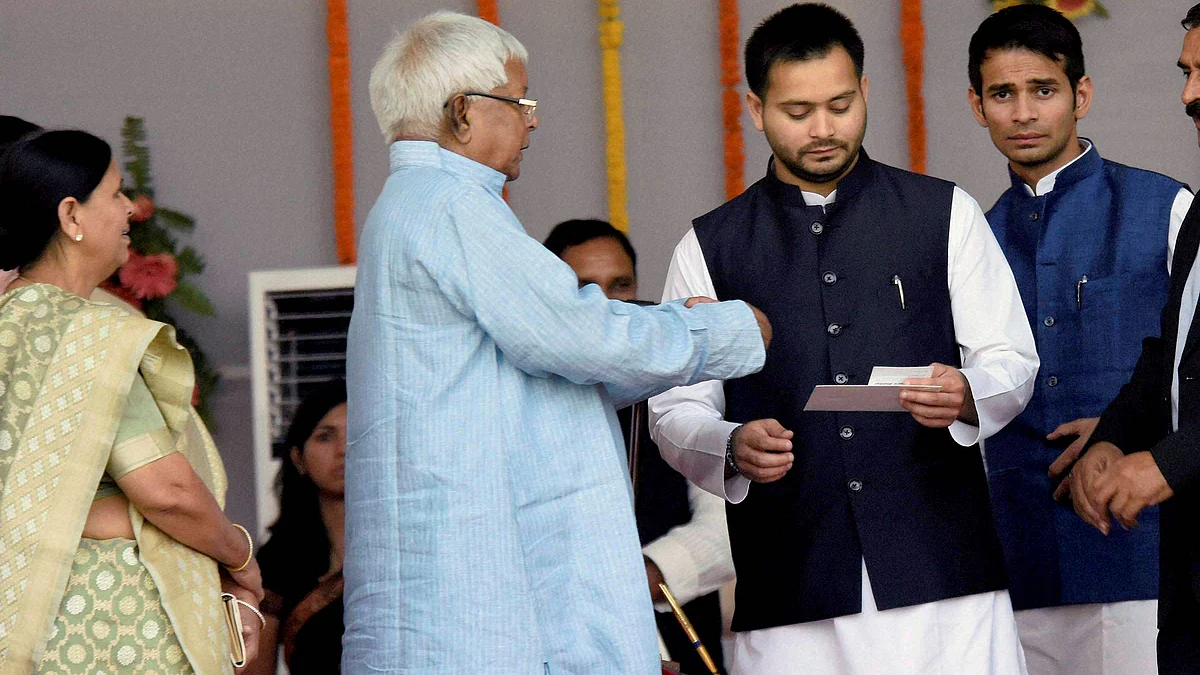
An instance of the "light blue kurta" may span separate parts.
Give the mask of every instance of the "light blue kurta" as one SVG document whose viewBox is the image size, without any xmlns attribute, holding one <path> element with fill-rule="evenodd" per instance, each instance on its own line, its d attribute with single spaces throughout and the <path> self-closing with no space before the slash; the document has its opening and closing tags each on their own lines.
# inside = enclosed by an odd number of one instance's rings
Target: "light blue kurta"
<svg viewBox="0 0 1200 675">
<path fill-rule="evenodd" d="M 743 303 L 704 304 L 689 310 L 677 302 L 650 309 L 606 299 L 596 285 L 579 290 L 572 270 L 528 235 L 501 197 L 504 175 L 429 142 L 403 141 L 391 146 L 391 174 L 364 227 L 349 344 L 349 445 L 347 453 L 347 544 L 343 673 L 578 675 L 659 673 L 654 620 L 632 511 L 624 455 L 615 408 L 678 384 L 746 375 L 761 367 L 765 353 L 753 315 Z"/>
</svg>

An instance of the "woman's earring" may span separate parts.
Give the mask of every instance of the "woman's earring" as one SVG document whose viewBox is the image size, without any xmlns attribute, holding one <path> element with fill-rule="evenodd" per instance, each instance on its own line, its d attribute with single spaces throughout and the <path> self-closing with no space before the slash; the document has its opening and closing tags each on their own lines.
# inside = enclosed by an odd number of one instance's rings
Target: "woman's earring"
<svg viewBox="0 0 1200 675">
<path fill-rule="evenodd" d="M 83 233 L 79 233 L 75 235 L 74 240 L 77 242 L 81 242 L 83 239 Z"/>
</svg>

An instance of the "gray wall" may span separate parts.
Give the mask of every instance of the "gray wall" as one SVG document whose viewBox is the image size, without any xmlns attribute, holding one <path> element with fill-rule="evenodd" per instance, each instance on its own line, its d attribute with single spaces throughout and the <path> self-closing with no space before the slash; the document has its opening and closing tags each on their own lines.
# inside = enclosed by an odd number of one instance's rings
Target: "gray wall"
<svg viewBox="0 0 1200 675">
<path fill-rule="evenodd" d="M 194 242 L 210 263 L 200 284 L 218 306 L 218 319 L 184 321 L 228 375 L 217 401 L 217 436 L 231 473 L 230 511 L 241 522 L 253 523 L 253 489 L 247 363 L 246 274 L 249 270 L 335 263 L 331 216 L 324 3 L 281 0 L 196 0 L 188 3 L 153 0 L 0 0 L 0 113 L 21 115 L 42 124 L 81 126 L 116 142 L 122 117 L 132 113 L 146 117 L 161 202 L 198 217 Z M 672 249 L 692 218 L 723 201 L 715 2 L 692 0 L 625 0 L 623 60 L 631 235 L 640 252 L 643 296 L 657 297 Z M 526 155 L 522 179 L 511 187 L 511 205 L 534 237 L 543 237 L 554 223 L 570 217 L 606 215 L 602 117 L 595 3 L 590 0 L 500 0 L 501 22 L 529 47 L 531 94 L 540 99 L 541 124 Z M 1097 102 L 1082 128 L 1107 156 L 1200 184 L 1195 133 L 1178 100 L 1182 81 L 1175 67 L 1183 32 L 1177 23 L 1192 1 L 1107 0 L 1114 19 L 1081 22 L 1090 73 L 1097 82 Z M 985 0 L 926 0 L 929 171 L 956 181 L 988 206 L 1008 184 L 1003 163 L 966 108 L 966 43 L 989 9 Z M 387 175 L 386 152 L 370 111 L 366 84 L 371 64 L 396 28 L 438 7 L 474 12 L 471 0 L 351 0 L 350 7 L 359 224 Z M 857 22 L 868 46 L 867 73 L 872 82 L 867 147 L 880 160 L 906 166 L 904 97 L 897 24 L 899 3 L 880 0 L 830 0 Z M 748 180 L 760 177 L 769 152 L 745 115 Z M 742 38 L 768 13 L 789 3 L 776 0 L 742 0 Z"/>
</svg>

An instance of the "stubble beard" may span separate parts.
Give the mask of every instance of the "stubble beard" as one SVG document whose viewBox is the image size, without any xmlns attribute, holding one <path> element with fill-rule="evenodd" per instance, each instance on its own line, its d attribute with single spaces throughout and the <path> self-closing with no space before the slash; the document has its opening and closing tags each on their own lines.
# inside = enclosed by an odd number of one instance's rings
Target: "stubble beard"
<svg viewBox="0 0 1200 675">
<path fill-rule="evenodd" d="M 834 139 L 827 143 L 813 144 L 792 153 L 789 148 L 779 147 L 768 138 L 768 143 L 771 147 L 776 160 L 782 163 L 793 176 L 805 182 L 818 185 L 826 184 L 838 181 L 851 167 L 859 155 L 866 130 L 865 120 L 862 128 L 854 139 L 849 142 L 838 139 Z M 811 171 L 805 168 L 802 159 L 811 148 L 836 146 L 847 151 L 846 159 L 833 168 L 822 171 Z"/>
<path fill-rule="evenodd" d="M 827 171 L 813 172 L 805 169 L 799 157 L 791 157 L 781 154 L 776 154 L 776 158 L 781 161 L 793 176 L 803 181 L 814 184 L 826 184 L 838 180 L 847 170 L 854 161 L 858 154 L 858 149 L 856 148 L 848 154 L 846 159 L 834 168 Z M 849 150 L 846 144 L 839 143 L 838 147 Z"/>
</svg>

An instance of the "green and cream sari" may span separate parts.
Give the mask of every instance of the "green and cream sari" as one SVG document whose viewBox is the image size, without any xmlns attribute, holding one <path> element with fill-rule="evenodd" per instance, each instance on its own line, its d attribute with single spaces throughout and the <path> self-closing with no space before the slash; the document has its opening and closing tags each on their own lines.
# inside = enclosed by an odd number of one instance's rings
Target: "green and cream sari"
<svg viewBox="0 0 1200 675">
<path fill-rule="evenodd" d="M 212 440 L 190 405 L 194 380 L 190 356 L 175 342 L 173 329 L 112 306 L 86 301 L 50 285 L 36 284 L 0 294 L 0 673 L 95 672 L 232 673 L 221 603 L 218 564 L 160 531 L 130 507 L 135 540 L 81 540 L 82 529 L 98 489 L 120 454 L 129 467 L 155 456 L 153 446 L 182 453 L 222 504 L 227 480 Z M 128 433 L 138 426 L 138 401 L 151 400 L 162 420 L 146 434 Z"/>
</svg>

